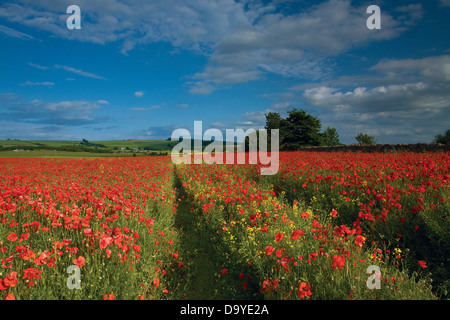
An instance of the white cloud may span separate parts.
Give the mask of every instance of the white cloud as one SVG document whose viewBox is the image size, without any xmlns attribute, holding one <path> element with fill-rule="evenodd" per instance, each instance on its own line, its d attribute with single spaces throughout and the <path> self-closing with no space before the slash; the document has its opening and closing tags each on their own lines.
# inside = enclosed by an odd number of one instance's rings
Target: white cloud
<svg viewBox="0 0 450 320">
<path fill-rule="evenodd" d="M 106 100 L 98 100 L 97 103 L 100 104 L 105 104 L 106 105 L 110 103 Z"/>
<path fill-rule="evenodd" d="M 145 111 L 159 109 L 162 107 L 158 105 L 153 105 L 147 108 L 145 107 L 135 107 L 131 108 L 131 110 L 136 111 Z"/>
<path fill-rule="evenodd" d="M 161 41 L 170 42 L 176 47 L 180 47 L 198 52 L 209 50 L 209 45 L 214 42 L 233 26 L 248 23 L 248 18 L 244 9 L 245 3 L 236 2 L 232 0 L 159 0 L 145 1 L 89 0 L 81 0 L 76 2 L 81 7 L 82 17 L 81 29 L 76 32 L 71 32 L 66 28 L 65 21 L 68 15 L 62 14 L 60 8 L 64 8 L 73 3 L 69 1 L 42 1 L 22 0 L 15 3 L 5 3 L 0 5 L 0 16 L 11 22 L 18 23 L 40 30 L 44 30 L 62 38 L 103 44 L 118 41 L 122 41 L 122 52 L 126 53 L 131 50 L 137 45 Z"/>
<path fill-rule="evenodd" d="M 99 76 L 95 74 L 78 69 L 69 66 L 59 65 L 58 64 L 54 65 L 55 68 L 59 68 L 72 73 L 85 77 L 93 78 L 96 79 L 107 80 L 107 79 L 101 76 Z"/>
<path fill-rule="evenodd" d="M 59 11 L 61 4 L 52 0 L 40 1 L 23 0 L 0 4 L 0 18 L 39 30 L 44 30 L 60 38 L 103 44 L 114 42 L 121 42 L 121 51 L 125 54 L 137 46 L 157 42 L 169 42 L 176 49 L 180 48 L 204 55 L 208 60 L 206 67 L 190 76 L 189 83 L 191 94 L 208 94 L 219 88 L 226 88 L 234 84 L 263 79 L 266 73 L 300 77 L 313 80 L 319 80 L 332 71 L 325 59 L 342 53 L 352 48 L 380 40 L 394 39 L 422 18 L 423 12 L 422 6 L 417 4 L 399 7 L 394 13 L 400 13 L 397 18 L 382 9 L 382 29 L 374 32 L 366 28 L 367 15 L 364 7 L 353 5 L 350 0 L 330 0 L 308 7 L 296 4 L 296 11 L 288 15 L 278 9 L 279 5 L 289 7 L 289 1 L 278 1 L 263 5 L 261 1 L 209 0 L 160 0 L 144 1 L 90 0 L 78 0 L 82 11 L 82 29 L 71 33 L 65 26 L 66 15 Z M 93 78 L 105 79 L 99 76 L 76 69 L 65 68 L 69 71 Z M 72 4 L 67 0 L 64 4 Z"/>
<path fill-rule="evenodd" d="M 23 122 L 39 124 L 76 126 L 101 121 L 101 118 L 95 116 L 94 111 L 100 108 L 99 104 L 88 101 L 80 100 L 53 102 L 47 102 L 39 100 L 25 101 L 19 97 L 14 100 L 6 100 L 0 104 L 0 119 L 8 119 L 8 121 Z"/>
<path fill-rule="evenodd" d="M 450 83 L 450 55 L 442 55 L 440 56 L 428 57 L 420 59 L 392 59 L 382 60 L 370 69 L 381 72 L 388 76 L 393 77 L 397 75 L 419 77 L 426 81 L 434 83 L 441 82 L 446 83 Z"/>
<path fill-rule="evenodd" d="M 417 108 L 423 108 L 424 106 L 438 108 L 446 107 L 450 106 L 450 94 L 442 92 L 438 95 L 434 88 L 427 84 L 422 82 L 410 83 L 400 85 L 393 85 L 377 87 L 370 89 L 363 87 L 357 87 L 352 91 L 343 92 L 333 88 L 325 87 L 321 87 L 305 90 L 303 96 L 306 102 L 311 105 L 324 108 L 328 110 L 333 110 L 338 106 L 350 106 L 354 112 L 360 111 L 362 112 L 410 110 Z"/>
<path fill-rule="evenodd" d="M 331 0 L 311 7 L 304 11 L 289 15 L 284 15 L 280 13 L 269 12 L 260 16 L 250 24 L 244 24 L 233 29 L 233 32 L 228 32 L 213 46 L 214 50 L 210 56 L 208 64 L 203 71 L 191 76 L 194 81 L 191 93 L 210 93 L 217 87 L 221 87 L 225 84 L 233 84 L 262 79 L 267 72 L 279 74 L 285 76 L 295 76 L 313 80 L 317 80 L 333 71 L 325 62 L 326 58 L 338 55 L 354 47 L 364 45 L 370 42 L 395 38 L 421 18 L 423 9 L 420 5 L 403 6 L 397 9 L 402 15 L 397 22 L 389 13 L 382 12 L 383 28 L 372 33 L 366 26 L 367 15 L 364 8 L 352 6 L 351 2 L 346 0 Z"/>
<path fill-rule="evenodd" d="M 396 59 L 382 60 L 370 69 L 379 73 L 371 78 L 367 75 L 364 80 L 369 86 L 355 86 L 350 90 L 343 90 L 335 86 L 322 85 L 312 88 L 305 89 L 302 96 L 303 103 L 320 109 L 322 123 L 329 126 L 336 127 L 343 138 L 353 140 L 348 142 L 354 142 L 353 137 L 359 132 L 366 132 L 370 130 L 379 137 L 380 144 L 384 141 L 411 142 L 430 142 L 436 134 L 444 130 L 450 126 L 450 59 L 448 55 L 416 59 Z M 379 85 L 370 85 L 375 83 Z"/>
<path fill-rule="evenodd" d="M 265 123 L 266 117 L 265 119 L 265 114 L 272 110 L 264 110 L 266 111 L 261 111 L 245 112 L 242 116 L 243 119 L 248 122 L 261 124 L 264 123 Z"/>
<path fill-rule="evenodd" d="M 54 82 L 36 82 L 26 81 L 26 82 L 19 85 L 24 86 L 53 86 L 54 84 Z"/>
<path fill-rule="evenodd" d="M 211 93 L 216 90 L 216 87 L 213 85 L 205 81 L 201 81 L 203 82 L 197 82 L 193 84 L 189 90 L 190 93 L 197 95 L 206 95 Z"/>
<path fill-rule="evenodd" d="M 30 35 L 16 30 L 2 25 L 0 25 L 0 32 L 10 37 L 12 37 L 24 40 L 39 40 L 34 37 Z"/>
<path fill-rule="evenodd" d="M 136 91 L 134 94 L 136 98 L 141 98 L 144 94 L 144 92 L 142 91 Z"/>
<path fill-rule="evenodd" d="M 29 62 L 31 63 L 28 63 L 29 66 L 43 70 L 47 70 L 49 68 L 45 66 L 43 66 L 36 64 Z"/>
</svg>

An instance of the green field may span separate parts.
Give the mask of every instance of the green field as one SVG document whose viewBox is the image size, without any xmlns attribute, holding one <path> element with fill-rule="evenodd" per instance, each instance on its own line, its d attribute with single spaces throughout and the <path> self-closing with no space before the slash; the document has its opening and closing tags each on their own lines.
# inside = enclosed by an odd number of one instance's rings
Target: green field
<svg viewBox="0 0 450 320">
<path fill-rule="evenodd" d="M 128 147 L 130 148 L 143 148 L 147 147 L 153 150 L 170 150 L 179 142 L 175 142 L 164 140 L 113 140 L 111 141 L 95 141 L 95 143 L 102 144 L 110 148 L 118 147 L 119 148 L 124 148 Z"/>
<path fill-rule="evenodd" d="M 130 152 L 128 153 L 101 153 L 79 152 L 52 151 L 50 150 L 35 150 L 31 151 L 0 151 L 0 157 L 129 157 L 134 155 Z"/>
<path fill-rule="evenodd" d="M 156 155 L 162 153 L 164 154 L 172 149 L 178 142 L 174 142 L 166 140 L 126 140 L 94 141 L 46 140 L 0 140 L 0 157 L 100 157 L 144 155 Z"/>
<path fill-rule="evenodd" d="M 60 140 L 19 140 L 0 140 L 0 157 L 100 157 L 123 156 L 131 156 L 160 155 L 158 154 L 167 155 L 178 143 L 178 141 L 160 140 L 133 140 L 135 139 L 123 140 L 93 141 L 84 140 L 80 141 Z M 209 145 L 212 141 L 202 141 L 203 146 Z M 191 141 L 192 151 L 194 148 L 194 140 Z"/>
<path fill-rule="evenodd" d="M 166 140 L 111 140 L 109 141 L 89 141 L 90 143 L 99 144 L 103 145 L 108 148 L 127 148 L 125 147 L 134 148 L 143 148 L 147 147 L 156 150 L 168 150 L 178 143 Z M 70 146 L 77 146 L 82 145 L 82 141 L 58 140 L 0 140 L 0 146 L 5 147 L 12 147 L 10 146 L 18 147 L 35 146 L 44 145 L 53 147 Z"/>
</svg>

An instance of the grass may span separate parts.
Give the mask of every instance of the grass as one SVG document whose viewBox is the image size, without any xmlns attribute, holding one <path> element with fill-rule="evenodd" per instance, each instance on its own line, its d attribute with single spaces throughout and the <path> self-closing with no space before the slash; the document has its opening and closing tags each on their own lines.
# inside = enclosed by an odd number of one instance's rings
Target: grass
<svg viewBox="0 0 450 320">
<path fill-rule="evenodd" d="M 35 150 L 31 151 L 0 151 L 0 157 L 54 157 L 59 158 L 82 157 L 128 157 L 133 156 L 133 153 L 100 153 L 78 152 L 65 152 L 61 151 L 39 150 Z"/>
<path fill-rule="evenodd" d="M 134 148 L 140 148 L 149 147 L 153 150 L 167 150 L 172 148 L 179 142 L 175 142 L 164 140 L 109 140 L 107 141 L 88 141 L 92 143 L 105 145 L 108 148 L 125 148 L 127 147 L 131 149 Z M 0 146 L 6 146 L 4 147 L 15 146 L 20 147 L 33 146 L 44 145 L 53 147 L 70 146 L 79 146 L 82 141 L 68 140 L 0 140 Z"/>
</svg>

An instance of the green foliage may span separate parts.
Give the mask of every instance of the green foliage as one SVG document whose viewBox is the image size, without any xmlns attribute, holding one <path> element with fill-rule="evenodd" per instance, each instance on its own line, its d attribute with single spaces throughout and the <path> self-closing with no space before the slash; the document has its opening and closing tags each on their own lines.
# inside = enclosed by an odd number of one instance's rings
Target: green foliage
<svg viewBox="0 0 450 320">
<path fill-rule="evenodd" d="M 446 144 L 446 145 L 450 144 L 450 129 L 447 129 L 444 135 L 440 134 L 436 135 L 433 141 L 435 143 Z"/>
<path fill-rule="evenodd" d="M 321 135 L 322 140 L 321 143 L 324 146 L 332 146 L 341 145 L 341 143 L 339 139 L 339 134 L 338 134 L 336 129 L 335 128 L 327 127 L 327 128 Z"/>
<path fill-rule="evenodd" d="M 320 133 L 321 123 L 319 119 L 309 114 L 302 109 L 298 110 L 295 108 L 288 112 L 288 118 L 282 118 L 279 113 L 273 112 L 266 113 L 266 124 L 265 129 L 270 130 L 279 129 L 280 146 L 280 150 L 296 150 L 301 147 L 306 146 L 317 146 L 321 144 L 322 137 Z M 271 131 L 267 131 L 270 138 L 269 132 Z"/>
<path fill-rule="evenodd" d="M 359 133 L 355 138 L 357 141 L 359 145 L 372 145 L 376 144 L 376 139 L 372 136 L 370 136 L 366 133 Z"/>
<path fill-rule="evenodd" d="M 320 133 L 321 123 L 319 119 L 309 114 L 302 109 L 298 110 L 295 108 L 288 112 L 288 117 L 285 119 L 281 117 L 279 113 L 273 112 L 266 113 L 266 123 L 265 127 L 268 131 L 268 149 L 270 149 L 270 138 L 269 131 L 275 129 L 279 129 L 280 150 L 297 150 L 302 147 L 309 146 L 330 146 L 341 145 L 337 131 L 335 128 L 328 127 L 324 132 Z"/>
<path fill-rule="evenodd" d="M 321 127 L 321 123 L 319 119 L 310 115 L 306 111 L 294 109 L 288 112 L 288 116 L 286 119 L 282 119 L 280 128 L 283 138 L 281 144 L 285 150 L 296 150 L 303 146 L 319 146 L 321 138 L 319 132 Z"/>
</svg>

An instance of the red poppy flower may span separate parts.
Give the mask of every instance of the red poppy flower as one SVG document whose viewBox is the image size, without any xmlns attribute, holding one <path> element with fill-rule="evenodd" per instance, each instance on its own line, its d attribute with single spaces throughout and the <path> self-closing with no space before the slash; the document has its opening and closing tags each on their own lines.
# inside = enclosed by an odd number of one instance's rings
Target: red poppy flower
<svg viewBox="0 0 450 320">
<path fill-rule="evenodd" d="M 113 300 L 115 299 L 115 295 L 111 294 L 107 294 L 103 296 L 103 300 Z"/>
<path fill-rule="evenodd" d="M 291 239 L 299 239 L 300 236 L 304 236 L 305 234 L 303 230 L 293 230 L 293 231 L 291 235 Z"/>
<path fill-rule="evenodd" d="M 283 233 L 277 233 L 275 237 L 275 241 L 278 242 L 279 242 L 283 239 L 284 235 Z"/>
<path fill-rule="evenodd" d="M 22 270 L 24 271 L 24 275 L 22 279 L 27 279 L 32 281 L 27 282 L 29 287 L 34 286 L 34 284 L 33 280 L 36 279 L 41 279 L 41 278 L 40 274 L 44 271 L 43 270 L 39 270 L 35 268 L 29 268 Z"/>
<path fill-rule="evenodd" d="M 340 271 L 345 264 L 345 257 L 342 255 L 335 255 L 331 258 L 333 259 L 332 264 L 332 269 L 335 270 L 336 266 Z"/>
<path fill-rule="evenodd" d="M 225 268 L 221 270 L 221 274 L 224 275 L 228 273 L 228 269 Z"/>
<path fill-rule="evenodd" d="M 427 268 L 426 263 L 425 261 L 421 260 L 419 260 L 418 263 L 420 266 L 420 267 L 425 268 Z"/>
<path fill-rule="evenodd" d="M 312 294 L 310 290 L 311 286 L 304 282 L 301 282 L 299 285 L 299 289 L 297 293 L 297 296 L 302 299 L 309 296 L 312 296 Z"/>
<path fill-rule="evenodd" d="M 22 279 L 39 279 L 41 278 L 40 274 L 44 271 L 43 270 L 39 270 L 35 268 L 28 268 L 23 270 L 24 271 L 24 275 Z"/>
<path fill-rule="evenodd" d="M 337 211 L 334 209 L 332 209 L 331 214 L 332 217 L 336 217 L 337 215 Z"/>
<path fill-rule="evenodd" d="M 355 240 L 355 244 L 361 247 L 362 247 L 363 244 L 366 239 L 366 238 L 360 235 L 357 235 L 356 239 Z"/>
<path fill-rule="evenodd" d="M 19 242 L 24 241 L 22 240 L 27 240 L 29 237 L 29 233 L 25 233 L 23 234 L 22 234 L 19 240 Z"/>
<path fill-rule="evenodd" d="M 4 285 L 8 287 L 14 287 L 16 286 L 18 282 L 17 277 L 17 272 L 12 272 L 8 275 L 7 275 L 3 281 Z"/>
<path fill-rule="evenodd" d="M 4 282 L 4 280 L 0 278 L 0 291 L 3 290 L 9 289 L 8 288 L 8 287 Z"/>
<path fill-rule="evenodd" d="M 17 233 L 12 233 L 8 235 L 7 239 L 12 242 L 16 241 L 18 238 L 16 234 Z"/>
<path fill-rule="evenodd" d="M 79 268 L 80 266 L 80 268 L 84 266 L 85 262 L 85 258 L 81 256 L 80 256 L 77 258 L 72 260 L 74 264 L 75 263 Z"/>
<path fill-rule="evenodd" d="M 5 298 L 5 300 L 16 300 L 15 296 L 13 294 L 9 293 L 8 293 Z"/>
<path fill-rule="evenodd" d="M 274 250 L 275 249 L 271 246 L 267 246 L 265 250 L 266 254 L 267 255 L 271 255 Z"/>
</svg>

